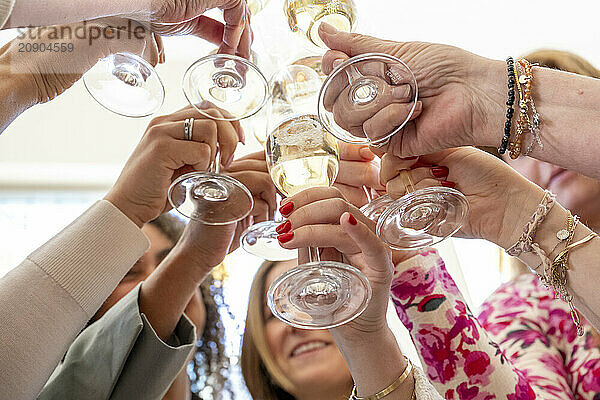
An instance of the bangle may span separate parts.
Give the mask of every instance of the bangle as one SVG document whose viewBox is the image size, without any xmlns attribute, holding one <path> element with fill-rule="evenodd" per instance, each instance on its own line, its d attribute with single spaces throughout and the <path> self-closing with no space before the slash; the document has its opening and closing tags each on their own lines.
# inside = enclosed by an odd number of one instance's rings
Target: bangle
<svg viewBox="0 0 600 400">
<path fill-rule="evenodd" d="M 515 84 L 515 77 L 514 79 L 515 72 L 514 61 L 512 57 L 508 57 L 506 60 L 507 64 L 508 88 L 508 96 L 506 104 L 507 106 L 506 120 L 504 128 L 504 134 L 501 143 L 500 147 L 498 149 L 498 153 L 502 155 L 506 152 L 509 142 L 513 116 L 514 112 L 514 108 L 513 107 L 515 99 L 515 94 L 514 90 Z"/>
<path fill-rule="evenodd" d="M 397 389 L 406 379 L 412 371 L 413 367 L 411 362 L 405 355 L 404 357 L 407 362 L 407 365 L 404 370 L 402 374 L 393 382 L 387 387 L 375 394 L 370 396 L 364 397 L 358 397 L 356 385 L 353 386 L 352 392 L 348 400 L 379 400 L 383 398 Z M 415 394 L 413 390 L 413 398 Z"/>
<path fill-rule="evenodd" d="M 566 246 L 568 246 L 572 240 L 574 235 L 575 229 L 579 221 L 579 217 L 577 215 L 573 216 L 570 212 L 568 212 L 567 221 L 567 227 L 559 230 L 556 234 L 558 241 L 557 243 L 547 255 L 552 255 L 556 250 L 560 244 L 566 241 Z M 537 271 L 542 264 L 539 264 L 533 271 Z"/>
<path fill-rule="evenodd" d="M 571 250 L 584 244 L 598 236 L 597 234 L 591 232 L 591 234 L 580 240 L 574 243 L 570 244 L 556 256 L 552 263 L 552 270 L 548 284 L 553 287 L 556 292 L 561 295 L 564 300 L 569 303 L 571 317 L 576 327 L 578 336 L 583 336 L 584 332 L 577 312 L 573 304 L 573 296 L 568 292 L 567 285 L 567 270 L 569 269 L 568 260 L 570 250 Z"/>
</svg>

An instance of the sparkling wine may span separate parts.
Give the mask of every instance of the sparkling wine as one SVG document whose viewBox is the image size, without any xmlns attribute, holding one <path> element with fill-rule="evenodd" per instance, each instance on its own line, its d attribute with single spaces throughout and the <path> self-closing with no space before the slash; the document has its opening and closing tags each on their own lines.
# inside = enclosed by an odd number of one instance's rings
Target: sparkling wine
<svg viewBox="0 0 600 400">
<path fill-rule="evenodd" d="M 305 37 L 312 43 L 320 47 L 326 47 L 318 35 L 318 28 L 321 23 L 325 22 L 335 27 L 339 30 L 349 32 L 353 30 L 356 22 L 356 7 L 353 0 L 285 0 L 284 9 L 291 30 L 300 34 Z"/>
<path fill-rule="evenodd" d="M 339 159 L 337 142 L 329 133 L 324 130 L 316 115 L 308 114 L 294 117 L 281 123 L 269 136 L 266 145 L 267 161 L 272 179 L 278 189 L 286 196 L 291 196 L 305 189 L 313 187 L 330 187 L 336 179 L 339 168 Z"/>
</svg>

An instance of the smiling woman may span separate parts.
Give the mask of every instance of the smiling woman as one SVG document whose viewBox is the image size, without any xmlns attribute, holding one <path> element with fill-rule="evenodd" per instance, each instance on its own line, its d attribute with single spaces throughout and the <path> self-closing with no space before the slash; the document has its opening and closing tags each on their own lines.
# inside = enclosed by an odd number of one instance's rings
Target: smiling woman
<svg viewBox="0 0 600 400">
<path fill-rule="evenodd" d="M 266 290 L 276 277 L 297 264 L 296 260 L 285 262 L 264 262 L 255 276 L 251 290 L 241 356 L 242 372 L 247 386 L 253 398 L 265 400 L 305 399 L 320 400 L 348 397 L 352 389 L 352 377 L 344 359 L 334 342 L 332 335 L 326 330 L 300 330 L 287 325 L 273 316 L 265 303 Z"/>
</svg>

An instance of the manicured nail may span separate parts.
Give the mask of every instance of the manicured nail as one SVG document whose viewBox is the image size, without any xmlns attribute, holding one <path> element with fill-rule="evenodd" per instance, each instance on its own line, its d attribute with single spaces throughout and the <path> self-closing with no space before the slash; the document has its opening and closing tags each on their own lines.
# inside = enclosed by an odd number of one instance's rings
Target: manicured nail
<svg viewBox="0 0 600 400">
<path fill-rule="evenodd" d="M 354 216 L 350 213 L 349 212 L 348 222 L 352 225 L 357 225 L 357 221 Z"/>
<path fill-rule="evenodd" d="M 443 187 L 454 188 L 455 188 L 455 183 L 450 181 L 443 180 L 440 182 Z"/>
<path fill-rule="evenodd" d="M 342 59 L 335 59 L 332 64 L 333 68 L 336 68 L 344 62 L 344 60 Z"/>
<path fill-rule="evenodd" d="M 329 34 L 335 34 L 339 32 L 338 29 L 331 25 L 327 23 L 324 22 L 320 24 L 319 29 L 323 32 Z"/>
<path fill-rule="evenodd" d="M 294 206 L 293 202 L 290 201 L 280 206 L 279 211 L 282 215 L 287 216 L 292 213 L 293 209 L 294 211 Z"/>
<path fill-rule="evenodd" d="M 445 166 L 435 166 L 437 167 L 432 167 L 430 170 L 432 174 L 435 178 L 442 178 L 447 177 L 449 173 L 449 169 Z"/>
<path fill-rule="evenodd" d="M 375 156 L 368 147 L 364 147 L 359 150 L 359 152 L 360 156 L 365 159 L 370 160 L 374 159 Z"/>
<path fill-rule="evenodd" d="M 281 235 L 277 237 L 278 241 L 283 244 L 284 243 L 286 243 L 293 239 L 294 235 L 294 232 L 290 232 Z"/>
<path fill-rule="evenodd" d="M 280 235 L 289 232 L 291 229 L 291 222 L 288 220 L 287 220 L 283 222 L 283 223 L 276 227 L 276 232 Z"/>
</svg>

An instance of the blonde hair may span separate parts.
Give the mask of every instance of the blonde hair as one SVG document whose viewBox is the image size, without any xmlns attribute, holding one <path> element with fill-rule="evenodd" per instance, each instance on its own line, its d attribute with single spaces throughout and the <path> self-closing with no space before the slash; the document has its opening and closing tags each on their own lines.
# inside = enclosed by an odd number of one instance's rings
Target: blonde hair
<svg viewBox="0 0 600 400">
<path fill-rule="evenodd" d="M 250 291 L 247 315 L 242 344 L 241 359 L 241 369 L 247 388 L 254 399 L 267 400 L 282 400 L 295 399 L 290 393 L 294 386 L 277 365 L 268 347 L 265 329 L 264 301 L 266 292 L 266 277 L 277 262 L 266 261 L 259 268 L 254 278 Z"/>
<path fill-rule="evenodd" d="M 528 53 L 522 57 L 532 63 L 536 63 L 543 67 L 564 71 L 595 78 L 600 78 L 600 70 L 596 69 L 592 64 L 583 58 L 575 54 L 566 51 L 547 49 L 542 49 Z"/>
</svg>

